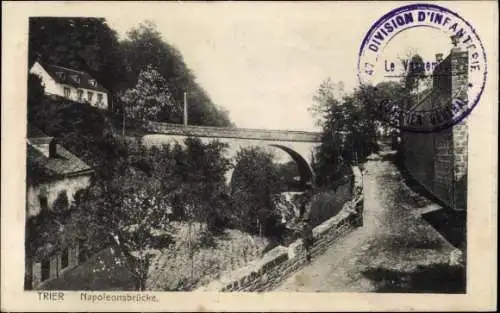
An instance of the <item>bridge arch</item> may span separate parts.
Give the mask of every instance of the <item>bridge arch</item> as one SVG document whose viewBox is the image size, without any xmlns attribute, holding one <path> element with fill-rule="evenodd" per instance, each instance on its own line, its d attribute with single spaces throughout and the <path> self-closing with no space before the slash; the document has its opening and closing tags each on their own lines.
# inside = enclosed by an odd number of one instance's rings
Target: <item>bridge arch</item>
<svg viewBox="0 0 500 313">
<path fill-rule="evenodd" d="M 307 160 L 298 152 L 291 148 L 284 145 L 276 144 L 266 144 L 264 145 L 258 145 L 258 147 L 272 147 L 277 148 L 285 152 L 290 156 L 297 166 L 300 178 L 301 185 L 305 187 L 306 183 L 314 184 L 315 178 L 314 172 L 311 166 Z M 235 171 L 238 164 L 234 164 L 233 168 L 226 174 L 226 179 L 227 185 L 231 190 Z"/>
</svg>

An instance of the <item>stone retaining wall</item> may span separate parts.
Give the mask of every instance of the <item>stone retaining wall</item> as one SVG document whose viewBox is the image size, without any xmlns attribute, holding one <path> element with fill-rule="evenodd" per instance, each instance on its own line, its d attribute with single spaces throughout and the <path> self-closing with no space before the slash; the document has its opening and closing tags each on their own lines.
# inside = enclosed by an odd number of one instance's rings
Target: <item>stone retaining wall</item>
<svg viewBox="0 0 500 313">
<path fill-rule="evenodd" d="M 230 291 L 251 292 L 258 292 L 269 291 L 275 288 L 293 273 L 304 266 L 306 262 L 305 251 L 303 244 L 302 239 L 298 239 L 287 247 L 281 246 L 276 247 L 268 252 L 259 260 L 252 262 L 245 267 L 236 270 L 202 287 L 195 290 L 201 292 L 226 292 Z M 359 168 L 353 168 L 354 176 L 354 183 L 353 198 L 345 203 L 339 213 L 313 229 L 314 244 L 311 253 L 313 259 L 325 252 L 330 245 L 341 238 L 349 232 L 362 225 L 363 205 L 364 204 L 363 195 L 362 175 Z"/>
</svg>

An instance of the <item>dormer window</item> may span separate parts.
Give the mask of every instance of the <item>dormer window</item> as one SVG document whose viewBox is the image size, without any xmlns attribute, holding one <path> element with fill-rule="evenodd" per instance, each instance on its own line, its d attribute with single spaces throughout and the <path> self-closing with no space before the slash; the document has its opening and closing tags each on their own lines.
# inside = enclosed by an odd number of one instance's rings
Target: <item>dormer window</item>
<svg viewBox="0 0 500 313">
<path fill-rule="evenodd" d="M 63 80 L 67 77 L 66 76 L 64 72 L 57 72 L 56 75 L 57 75 L 59 79 Z"/>
<path fill-rule="evenodd" d="M 90 78 L 89 83 L 92 87 L 96 87 L 97 85 L 97 84 L 96 80 L 92 79 L 91 80 Z"/>
<path fill-rule="evenodd" d="M 80 77 L 77 75 L 72 75 L 72 77 L 73 81 L 74 81 L 79 84 L 80 82 Z"/>
</svg>

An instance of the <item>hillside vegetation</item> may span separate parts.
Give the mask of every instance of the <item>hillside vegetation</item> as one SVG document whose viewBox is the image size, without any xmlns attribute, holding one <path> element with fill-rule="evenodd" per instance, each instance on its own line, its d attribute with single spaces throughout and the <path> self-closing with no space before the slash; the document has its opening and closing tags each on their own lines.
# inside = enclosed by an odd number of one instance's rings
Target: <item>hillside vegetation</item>
<svg viewBox="0 0 500 313">
<path fill-rule="evenodd" d="M 39 58 L 41 61 L 84 71 L 97 79 L 110 93 L 110 99 L 112 103 L 112 111 L 119 113 L 131 103 L 124 103 L 124 94 L 138 84 L 140 74 L 152 69 L 158 73 L 166 84 L 169 94 L 169 99 L 172 105 L 162 107 L 155 119 L 159 121 L 178 123 L 182 122 L 182 112 L 177 108 L 182 108 L 184 91 L 188 93 L 189 103 L 189 124 L 198 125 L 221 126 L 232 126 L 228 113 L 213 102 L 207 92 L 198 83 L 194 74 L 185 63 L 181 53 L 171 44 L 166 41 L 153 23 L 144 23 L 130 30 L 124 40 L 119 40 L 116 33 L 103 18 L 73 18 L 42 17 L 29 19 L 29 67 Z"/>
</svg>

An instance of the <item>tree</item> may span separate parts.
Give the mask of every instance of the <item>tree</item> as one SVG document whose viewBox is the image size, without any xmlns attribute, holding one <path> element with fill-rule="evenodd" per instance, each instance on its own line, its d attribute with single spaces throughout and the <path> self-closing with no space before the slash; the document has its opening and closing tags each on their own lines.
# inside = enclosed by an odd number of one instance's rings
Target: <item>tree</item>
<svg viewBox="0 0 500 313">
<path fill-rule="evenodd" d="M 236 167 L 234 171 L 231 184 L 233 203 L 234 208 L 239 219 L 240 227 L 247 231 L 261 235 L 279 235 L 275 233 L 278 217 L 278 211 L 276 207 L 281 189 L 280 181 L 280 176 L 276 166 L 273 161 L 273 155 L 258 147 L 251 147 L 249 148 L 244 148 L 238 152 L 235 159 Z"/>
<path fill-rule="evenodd" d="M 154 247 L 158 233 L 171 238 L 171 234 L 166 213 L 166 200 L 162 194 L 160 188 L 161 184 L 156 180 L 133 168 L 124 169 L 124 175 L 116 175 L 112 181 L 95 185 L 88 189 L 78 200 L 76 204 L 78 215 L 74 218 L 82 231 L 81 236 L 87 239 L 86 242 L 92 244 L 101 243 L 102 245 L 111 244 L 121 253 L 121 259 L 134 278 L 137 290 L 146 290 L 149 269 L 153 255 L 151 251 Z"/>
<path fill-rule="evenodd" d="M 347 119 L 345 107 L 342 108 L 341 101 L 335 93 L 335 85 L 329 78 L 320 85 L 317 92 L 313 98 L 314 102 L 310 110 L 316 113 L 317 116 L 321 116 L 317 123 L 321 125 L 323 129 L 321 137 L 321 144 L 314 154 L 314 161 L 312 165 L 316 173 L 316 183 L 320 185 L 325 185 L 338 179 L 339 170 L 344 162 L 342 155 L 343 131 L 345 131 Z"/>
<path fill-rule="evenodd" d="M 326 114 L 331 106 L 338 102 L 341 102 L 344 95 L 344 86 L 343 82 L 335 83 L 331 78 L 327 78 L 326 80 L 322 82 L 316 93 L 313 97 L 313 103 L 308 110 L 312 115 L 315 120 L 315 124 L 318 126 L 322 126 L 325 118 L 326 118 L 325 113 Z"/>
<path fill-rule="evenodd" d="M 172 116 L 181 114 L 181 110 L 173 101 L 169 85 L 165 79 L 152 65 L 148 65 L 145 70 L 141 71 L 138 77 L 136 86 L 123 92 L 120 97 L 125 107 L 125 112 L 128 117 L 133 119 L 145 121 L 158 119 L 160 113 L 168 110 L 170 115 Z"/>
<path fill-rule="evenodd" d="M 313 110 L 323 112 L 321 145 L 317 149 L 314 158 L 313 167 L 316 173 L 317 185 L 331 185 L 344 176 L 347 167 L 363 162 L 368 155 L 377 150 L 375 123 L 375 112 L 366 100 L 366 94 L 365 89 L 355 90 L 352 94 L 346 95 L 341 98 L 335 95 L 336 86 L 330 80 L 326 80 L 320 86 L 314 99 Z"/>
<path fill-rule="evenodd" d="M 179 188 L 180 195 L 184 201 L 188 201 L 193 210 L 192 217 L 206 223 L 208 227 L 213 230 L 214 223 L 223 222 L 226 203 L 221 202 L 222 195 L 227 193 L 226 187 L 225 174 L 231 167 L 231 162 L 225 156 L 228 145 L 215 140 L 205 144 L 198 138 L 186 138 L 185 143 L 186 148 L 182 151 L 177 150 L 175 172 L 180 181 Z"/>
<path fill-rule="evenodd" d="M 300 173 L 297 164 L 294 160 L 291 160 L 286 163 L 281 164 L 277 164 L 277 168 L 281 182 L 281 185 L 286 189 L 284 190 L 289 190 L 293 189 L 297 187 L 301 187 L 301 181 L 296 181 L 297 177 L 301 178 L 300 177 Z"/>
<path fill-rule="evenodd" d="M 94 77 L 106 88 L 112 92 L 117 91 L 123 81 L 125 70 L 125 64 L 120 49 L 116 32 L 109 27 L 104 18 L 54 17 L 34 17 L 29 19 L 29 40 L 28 55 L 29 59 L 28 66 L 32 65 L 36 59 L 41 57 L 42 61 L 58 65 L 65 66 L 87 72 Z"/>
<path fill-rule="evenodd" d="M 147 21 L 128 31 L 127 38 L 120 43 L 124 58 L 127 65 L 126 84 L 126 88 L 133 88 L 141 71 L 150 65 L 157 69 L 161 75 L 165 78 L 169 86 L 173 101 L 178 108 L 182 107 L 184 92 L 188 92 L 189 106 L 188 113 L 189 123 L 195 125 L 226 126 L 232 125 L 229 119 L 227 112 L 216 106 L 212 101 L 204 89 L 197 83 L 194 75 L 184 62 L 182 55 L 177 49 L 163 39 L 155 24 Z M 176 114 L 172 115 L 168 107 L 164 107 L 166 108 L 160 112 L 158 117 L 160 121 L 175 123 L 182 123 L 182 116 Z"/>
<path fill-rule="evenodd" d="M 45 88 L 44 86 L 41 78 L 35 74 L 29 73 L 28 76 L 28 108 L 33 107 L 40 104 L 44 99 Z"/>
</svg>

